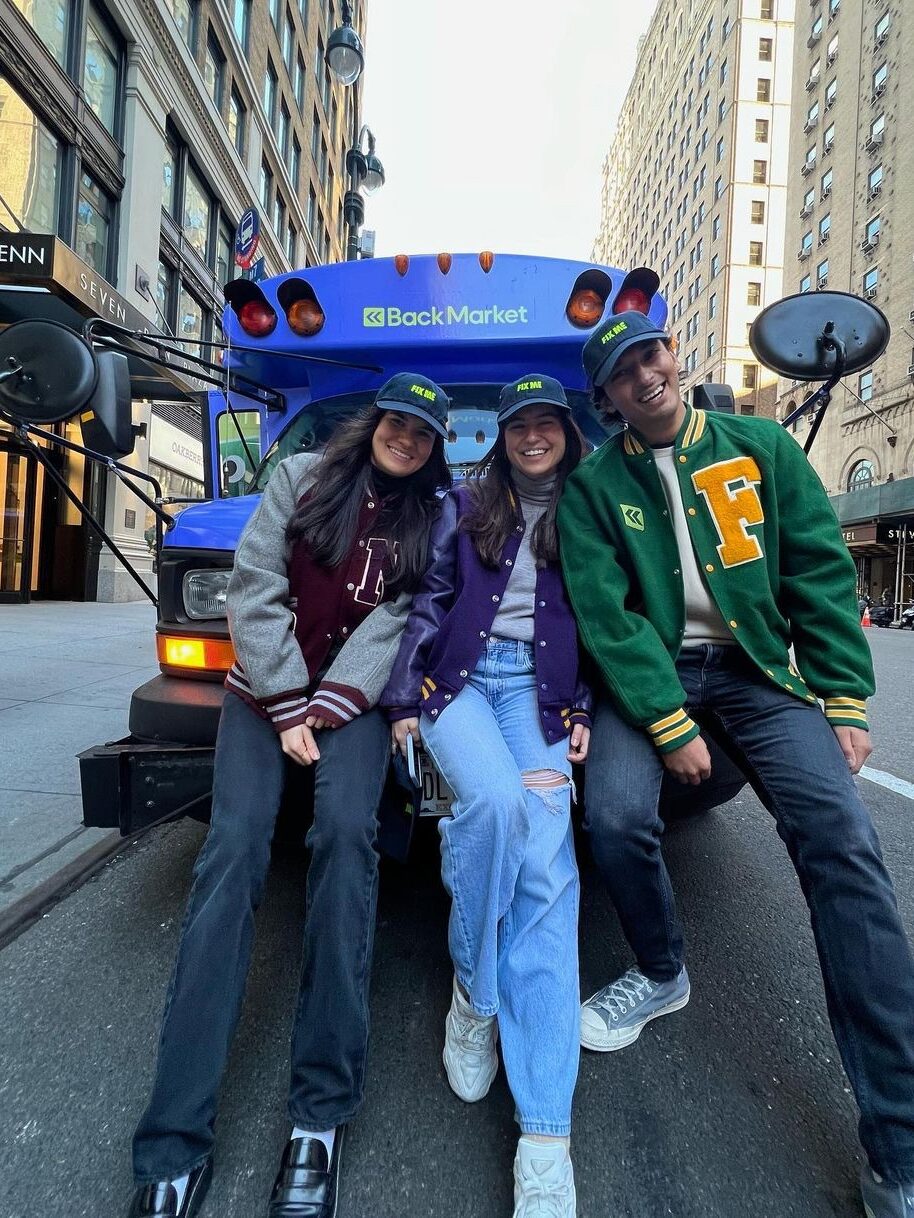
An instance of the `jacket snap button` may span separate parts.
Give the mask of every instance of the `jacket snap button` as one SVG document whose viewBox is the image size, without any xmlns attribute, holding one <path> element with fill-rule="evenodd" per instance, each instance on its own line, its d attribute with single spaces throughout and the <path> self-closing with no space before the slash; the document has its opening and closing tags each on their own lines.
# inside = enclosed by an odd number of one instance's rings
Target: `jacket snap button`
<svg viewBox="0 0 914 1218">
<path fill-rule="evenodd" d="M 680 574 L 680 570 L 677 568 L 678 569 L 674 569 L 673 574 L 678 576 Z"/>
<path fill-rule="evenodd" d="M 547 645 L 546 644 L 545 640 L 541 640 L 539 643 L 540 648 L 541 647 L 545 647 Z"/>
<path fill-rule="evenodd" d="M 668 517 L 669 514 L 667 510 L 664 510 L 662 514 L 664 518 L 665 517 Z"/>
<path fill-rule="evenodd" d="M 711 574 L 714 570 L 714 565 L 709 563 L 705 565 L 705 570 Z"/>
<path fill-rule="evenodd" d="M 365 540 L 360 540 L 358 544 L 360 548 L 364 548 L 366 544 Z"/>
<path fill-rule="evenodd" d="M 453 695 L 449 694 L 445 694 L 444 697 L 445 701 L 450 701 Z"/>
<path fill-rule="evenodd" d="M 354 583 L 347 583 L 347 590 L 352 591 L 353 591 L 355 587 Z"/>
<path fill-rule="evenodd" d="M 491 600 L 495 603 L 497 603 L 500 601 L 500 597 L 497 595 L 493 595 Z"/>
<path fill-rule="evenodd" d="M 513 563 L 511 559 L 506 559 L 505 564 L 506 566 L 510 567 L 514 564 Z"/>
<path fill-rule="evenodd" d="M 736 620 L 730 620 L 729 624 L 730 628 L 734 630 L 738 628 L 738 624 Z"/>
<path fill-rule="evenodd" d="M 544 600 L 540 600 L 538 603 L 539 607 L 544 607 L 546 606 L 546 602 Z"/>
<path fill-rule="evenodd" d="M 523 532 L 523 526 L 519 525 L 518 525 L 515 530 L 518 534 Z"/>
<path fill-rule="evenodd" d="M 696 516 L 696 510 L 693 506 L 688 509 L 688 515 L 692 517 Z"/>
<path fill-rule="evenodd" d="M 479 637 L 483 639 L 487 638 L 486 637 L 486 632 L 484 631 L 480 631 L 479 633 Z"/>
<path fill-rule="evenodd" d="M 468 676 L 468 671 L 464 669 L 465 670 L 460 670 L 460 674 L 461 678 L 467 678 Z"/>
<path fill-rule="evenodd" d="M 543 683 L 542 685 L 541 683 L 541 689 L 544 690 L 544 691 L 548 689 L 548 685 L 547 683 Z"/>
<path fill-rule="evenodd" d="M 343 627 L 341 633 L 345 635 L 346 634 L 348 634 L 348 629 L 347 627 Z"/>
<path fill-rule="evenodd" d="M 328 640 L 332 640 L 333 636 L 332 634 L 328 633 L 326 636 Z"/>
<path fill-rule="evenodd" d="M 680 455 L 678 459 L 680 463 L 684 463 L 683 464 L 687 462 L 687 457 L 684 455 Z"/>
<path fill-rule="evenodd" d="M 436 716 L 438 714 L 438 710 L 436 709 L 432 709 L 430 713 L 431 713 L 432 716 Z"/>
<path fill-rule="evenodd" d="M 369 509 L 373 509 L 375 507 L 375 503 L 373 501 L 369 501 L 367 505 Z"/>
</svg>

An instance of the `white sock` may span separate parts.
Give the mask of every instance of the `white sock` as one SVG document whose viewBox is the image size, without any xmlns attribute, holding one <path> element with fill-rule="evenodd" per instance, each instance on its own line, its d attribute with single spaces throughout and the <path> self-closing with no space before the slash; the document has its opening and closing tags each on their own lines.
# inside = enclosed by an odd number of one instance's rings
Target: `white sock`
<svg viewBox="0 0 914 1218">
<path fill-rule="evenodd" d="M 332 1156 L 336 1130 L 334 1129 L 320 1132 L 308 1130 L 298 1126 L 295 1126 L 290 1137 L 294 1139 L 305 1138 L 316 1139 L 321 1141 L 325 1145 L 328 1157 L 328 1161 Z"/>
<path fill-rule="evenodd" d="M 177 1211 L 180 1212 L 189 1182 L 189 1172 L 181 1177 L 170 1181 L 172 1185 L 177 1191 Z"/>
</svg>

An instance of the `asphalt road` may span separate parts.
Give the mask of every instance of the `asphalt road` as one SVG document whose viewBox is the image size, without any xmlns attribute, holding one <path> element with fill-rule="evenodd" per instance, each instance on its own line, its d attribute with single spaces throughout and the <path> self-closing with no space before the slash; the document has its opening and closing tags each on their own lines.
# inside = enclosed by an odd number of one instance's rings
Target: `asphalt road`
<svg viewBox="0 0 914 1218">
<path fill-rule="evenodd" d="M 666 849 L 688 936 L 693 999 L 685 1011 L 650 1025 L 635 1045 L 615 1055 L 583 1055 L 576 1099 L 573 1147 L 581 1218 L 859 1218 L 855 1110 L 829 1033 L 805 907 L 789 863 L 766 813 L 749 794 L 718 812 L 671 830 Z M 0 1218 L 123 1217 L 130 1196 L 129 1139 L 146 1096 L 164 995 L 201 828 L 187 822 L 161 830 L 121 856 L 0 953 Z M 511 1214 L 512 1104 L 501 1075 L 484 1103 L 466 1107 L 448 1091 L 439 1057 L 450 982 L 445 940 L 446 901 L 438 884 L 434 837 L 427 833 L 410 867 L 384 866 L 372 993 L 373 1033 L 366 1106 L 351 1130 L 339 1218 L 486 1218 Z M 286 1134 L 287 1039 L 296 984 L 305 859 L 288 850 L 277 858 L 258 928 L 258 941 L 245 1008 L 222 1096 L 216 1176 L 202 1218 L 259 1218 Z M 911 687 L 914 670 L 914 635 L 872 631 L 880 688 L 872 716 L 881 745 L 872 765 L 913 782 Z M 626 947 L 582 845 L 581 983 L 588 993 L 627 965 Z M 864 781 L 908 928 L 914 934 L 914 802 Z"/>
</svg>

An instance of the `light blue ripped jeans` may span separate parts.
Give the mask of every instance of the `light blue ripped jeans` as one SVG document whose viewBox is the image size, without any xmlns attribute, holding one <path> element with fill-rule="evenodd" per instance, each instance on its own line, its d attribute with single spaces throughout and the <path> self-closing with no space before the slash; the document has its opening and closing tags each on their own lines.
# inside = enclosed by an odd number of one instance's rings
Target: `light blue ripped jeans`
<svg viewBox="0 0 914 1218">
<path fill-rule="evenodd" d="M 422 715 L 419 728 L 428 753 L 456 794 L 451 816 L 441 823 L 443 881 L 452 899 L 448 941 L 457 977 L 478 1015 L 497 1015 L 504 1062 L 522 1132 L 568 1136 L 579 1055 L 579 1000 L 577 926 L 579 884 L 570 823 L 571 770 L 567 738 L 551 746 L 543 736 L 537 702 L 532 647 L 513 640 L 489 639 L 469 682 L 437 720 Z M 555 771 L 567 780 L 559 786 L 528 789 L 521 775 Z"/>
</svg>

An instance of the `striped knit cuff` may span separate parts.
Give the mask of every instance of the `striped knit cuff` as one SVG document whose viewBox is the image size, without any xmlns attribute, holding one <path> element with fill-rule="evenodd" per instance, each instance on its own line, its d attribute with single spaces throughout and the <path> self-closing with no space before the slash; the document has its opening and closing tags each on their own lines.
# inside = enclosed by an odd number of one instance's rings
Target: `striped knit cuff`
<svg viewBox="0 0 914 1218">
<path fill-rule="evenodd" d="M 654 745 L 661 754 L 669 752 L 684 746 L 699 734 L 700 728 L 687 714 L 684 709 L 681 708 L 673 713 L 647 726 L 647 731 Z"/>
<path fill-rule="evenodd" d="M 330 682 L 326 682 L 318 686 L 310 701 L 309 713 L 324 719 L 334 727 L 340 727 L 350 722 L 360 714 L 369 709 L 368 701 L 360 690 L 347 685 Z"/>
<path fill-rule="evenodd" d="M 570 728 L 579 723 L 588 728 L 592 727 L 592 720 L 589 711 L 579 709 L 566 710 L 562 712 L 563 723 L 566 728 Z"/>
<path fill-rule="evenodd" d="M 869 727 L 866 714 L 866 705 L 865 700 L 844 696 L 824 698 L 824 713 L 829 723 L 833 726 L 853 726 L 868 731 Z"/>
<path fill-rule="evenodd" d="M 279 733 L 293 727 L 303 725 L 307 717 L 311 713 L 308 699 L 304 691 L 292 691 L 267 699 L 260 700 L 259 704 L 267 714 L 275 731 Z"/>
</svg>

